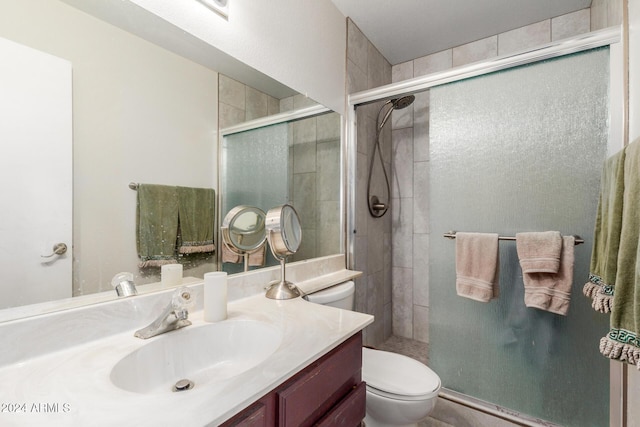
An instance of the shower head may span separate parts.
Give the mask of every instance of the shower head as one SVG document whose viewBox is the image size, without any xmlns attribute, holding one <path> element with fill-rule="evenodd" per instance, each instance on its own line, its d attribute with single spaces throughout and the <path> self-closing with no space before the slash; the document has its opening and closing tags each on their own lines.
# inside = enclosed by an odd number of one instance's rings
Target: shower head
<svg viewBox="0 0 640 427">
<path fill-rule="evenodd" d="M 409 95 L 396 99 L 392 100 L 393 105 L 393 109 L 403 109 L 409 106 L 413 103 L 415 99 L 415 95 Z"/>
<path fill-rule="evenodd" d="M 378 130 L 381 130 L 390 116 L 393 110 L 398 110 L 406 108 L 412 104 L 415 99 L 415 95 L 408 95 L 403 97 L 395 99 L 392 99 L 386 102 L 380 110 L 377 117 L 379 117 L 381 111 L 387 104 L 391 104 L 391 108 L 388 110 L 383 119 L 378 126 Z"/>
</svg>

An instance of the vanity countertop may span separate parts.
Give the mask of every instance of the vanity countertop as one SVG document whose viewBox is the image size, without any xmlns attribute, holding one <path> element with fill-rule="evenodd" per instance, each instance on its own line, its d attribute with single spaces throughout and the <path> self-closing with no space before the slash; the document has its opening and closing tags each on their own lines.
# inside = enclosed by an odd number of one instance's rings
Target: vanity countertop
<svg viewBox="0 0 640 427">
<path fill-rule="evenodd" d="M 163 335 L 146 340 L 135 338 L 132 333 L 142 325 L 132 324 L 131 329 L 84 344 L 72 346 L 0 367 L 0 426 L 56 425 L 63 426 L 135 425 L 140 426 L 176 425 L 218 425 L 261 397 L 334 348 L 374 320 L 370 315 L 313 304 L 299 298 L 283 301 L 271 300 L 259 295 L 228 302 L 228 320 L 255 320 L 273 325 L 283 332 L 282 344 L 265 361 L 238 376 L 201 385 L 182 393 L 141 394 L 120 389 L 111 382 L 110 373 L 115 364 L 129 353 L 157 339 L 162 339 Z M 206 325 L 202 310 L 189 314 L 193 325 L 167 334 L 179 334 L 185 330 Z M 22 339 L 38 339 L 34 336 Z"/>
</svg>

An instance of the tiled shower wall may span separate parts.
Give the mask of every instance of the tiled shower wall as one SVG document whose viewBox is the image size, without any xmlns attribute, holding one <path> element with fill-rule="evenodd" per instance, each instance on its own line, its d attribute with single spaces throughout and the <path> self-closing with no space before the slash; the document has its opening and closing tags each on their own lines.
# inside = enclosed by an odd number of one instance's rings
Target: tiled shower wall
<svg viewBox="0 0 640 427">
<path fill-rule="evenodd" d="M 355 302 L 357 311 L 375 315 L 375 322 L 364 330 L 364 344 L 376 346 L 382 343 L 391 333 L 391 216 L 388 212 L 383 218 L 372 218 L 368 210 L 366 197 L 367 189 L 367 173 L 376 135 L 376 119 L 382 103 L 375 103 L 357 108 L 358 141 L 357 149 L 356 216 L 354 230 L 347 230 L 353 234 L 355 248 L 353 268 L 364 273 L 356 282 Z M 391 82 L 391 65 L 369 41 L 351 20 L 347 20 L 347 94 L 377 87 Z M 388 170 L 390 170 L 391 154 L 391 127 L 389 122 L 383 130 L 380 141 L 382 154 Z M 386 201 L 387 197 L 382 172 L 378 163 L 376 167 L 372 186 L 374 194 L 378 195 L 381 200 Z"/>
<path fill-rule="evenodd" d="M 219 91 L 219 127 L 223 129 L 227 127 L 251 120 L 278 113 L 281 111 L 281 101 L 269 95 L 228 77 L 220 73 L 218 85 Z"/>
<path fill-rule="evenodd" d="M 394 113 L 392 134 L 394 182 L 393 189 L 392 270 L 393 334 L 428 343 L 429 282 L 428 259 L 429 252 L 428 203 L 429 139 L 429 93 L 425 92 L 416 95 L 416 99 L 412 107 Z M 591 9 L 586 9 L 543 21 L 393 66 L 392 71 L 392 81 L 396 82 L 511 53 L 594 30 L 620 24 L 622 20 L 622 0 L 594 0 Z"/>
<path fill-rule="evenodd" d="M 291 130 L 288 135 L 294 140 L 290 142 L 290 172 L 292 176 L 288 181 L 292 183 L 289 199 L 301 217 L 302 233 L 302 244 L 299 251 L 291 257 L 291 261 L 301 260 L 340 253 L 340 114 L 330 113 L 293 122 L 289 124 Z"/>
</svg>

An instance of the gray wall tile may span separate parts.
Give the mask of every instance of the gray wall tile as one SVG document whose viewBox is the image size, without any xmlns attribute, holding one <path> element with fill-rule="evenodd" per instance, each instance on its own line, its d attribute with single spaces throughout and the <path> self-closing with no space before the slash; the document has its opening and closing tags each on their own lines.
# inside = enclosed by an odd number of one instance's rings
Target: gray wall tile
<svg viewBox="0 0 640 427">
<path fill-rule="evenodd" d="M 540 22 L 536 23 L 510 31 L 498 35 L 498 54 L 503 55 L 531 48 L 551 42 L 551 20 L 545 20 Z"/>
<path fill-rule="evenodd" d="M 360 69 L 360 71 L 366 74 L 368 65 L 368 54 L 369 42 L 368 40 L 357 26 L 349 18 L 347 28 L 347 57 L 354 65 Z"/>
<path fill-rule="evenodd" d="M 246 100 L 245 102 L 246 106 L 246 119 L 251 120 L 267 116 L 268 114 L 268 96 L 264 93 L 250 87 L 246 86 L 245 92 Z"/>
<path fill-rule="evenodd" d="M 452 63 L 453 67 L 460 66 L 479 61 L 488 59 L 497 56 L 497 35 L 496 35 L 453 48 L 452 59 Z"/>
<path fill-rule="evenodd" d="M 341 116 L 336 113 L 329 113 L 317 117 L 317 131 L 317 141 L 319 142 L 331 140 L 340 140 L 341 120 Z"/>
<path fill-rule="evenodd" d="M 453 49 L 449 49 L 422 57 L 414 60 L 414 77 L 416 77 L 447 70 L 453 67 Z"/>
<path fill-rule="evenodd" d="M 590 9 L 585 9 L 557 17 L 552 19 L 551 24 L 551 29 L 552 41 L 560 40 L 577 35 L 586 33 L 590 31 Z"/>
<path fill-rule="evenodd" d="M 219 102 L 230 105 L 239 109 L 245 110 L 245 85 L 222 74 L 219 74 Z"/>
<path fill-rule="evenodd" d="M 393 312 L 393 334 L 405 338 L 413 338 L 413 308 L 412 269 L 394 267 L 392 275 L 393 287 L 393 296 L 392 300 Z"/>
<path fill-rule="evenodd" d="M 235 125 L 241 123 L 245 121 L 245 111 L 236 107 L 223 103 L 219 103 L 219 124 L 220 128 L 224 128 Z"/>
<path fill-rule="evenodd" d="M 413 69 L 414 61 L 408 61 L 403 63 L 392 66 L 392 82 L 397 82 L 413 78 L 414 76 Z"/>
<path fill-rule="evenodd" d="M 429 308 L 424 306 L 414 305 L 413 310 L 413 339 L 425 343 L 429 343 Z"/>
<path fill-rule="evenodd" d="M 340 139 L 332 141 L 321 142 L 317 144 L 317 199 L 324 201 L 339 201 L 340 175 Z"/>
<path fill-rule="evenodd" d="M 414 173 L 413 164 L 414 159 L 413 152 L 413 128 L 409 127 L 404 129 L 394 130 L 392 134 L 392 139 L 394 148 L 393 153 L 393 164 L 391 169 L 392 195 L 393 198 L 406 198 L 413 197 L 413 177 Z"/>
</svg>

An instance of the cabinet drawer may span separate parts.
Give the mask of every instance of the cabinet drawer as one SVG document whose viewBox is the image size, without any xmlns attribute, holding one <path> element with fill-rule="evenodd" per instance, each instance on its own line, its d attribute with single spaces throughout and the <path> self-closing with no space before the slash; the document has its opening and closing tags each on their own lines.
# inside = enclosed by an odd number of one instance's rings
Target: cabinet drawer
<svg viewBox="0 0 640 427">
<path fill-rule="evenodd" d="M 271 427 L 275 426 L 275 393 L 271 393 L 264 397 L 239 413 L 229 420 L 222 424 L 222 427 Z"/>
<path fill-rule="evenodd" d="M 312 425 L 329 411 L 361 382 L 362 346 L 362 334 L 358 333 L 334 350 L 307 368 L 278 391 L 279 421 L 279 426 L 288 427 L 302 427 Z"/>
<path fill-rule="evenodd" d="M 355 427 L 360 425 L 365 416 L 366 408 L 366 384 L 362 382 L 357 386 L 324 417 L 315 425 L 318 427 Z"/>
</svg>

